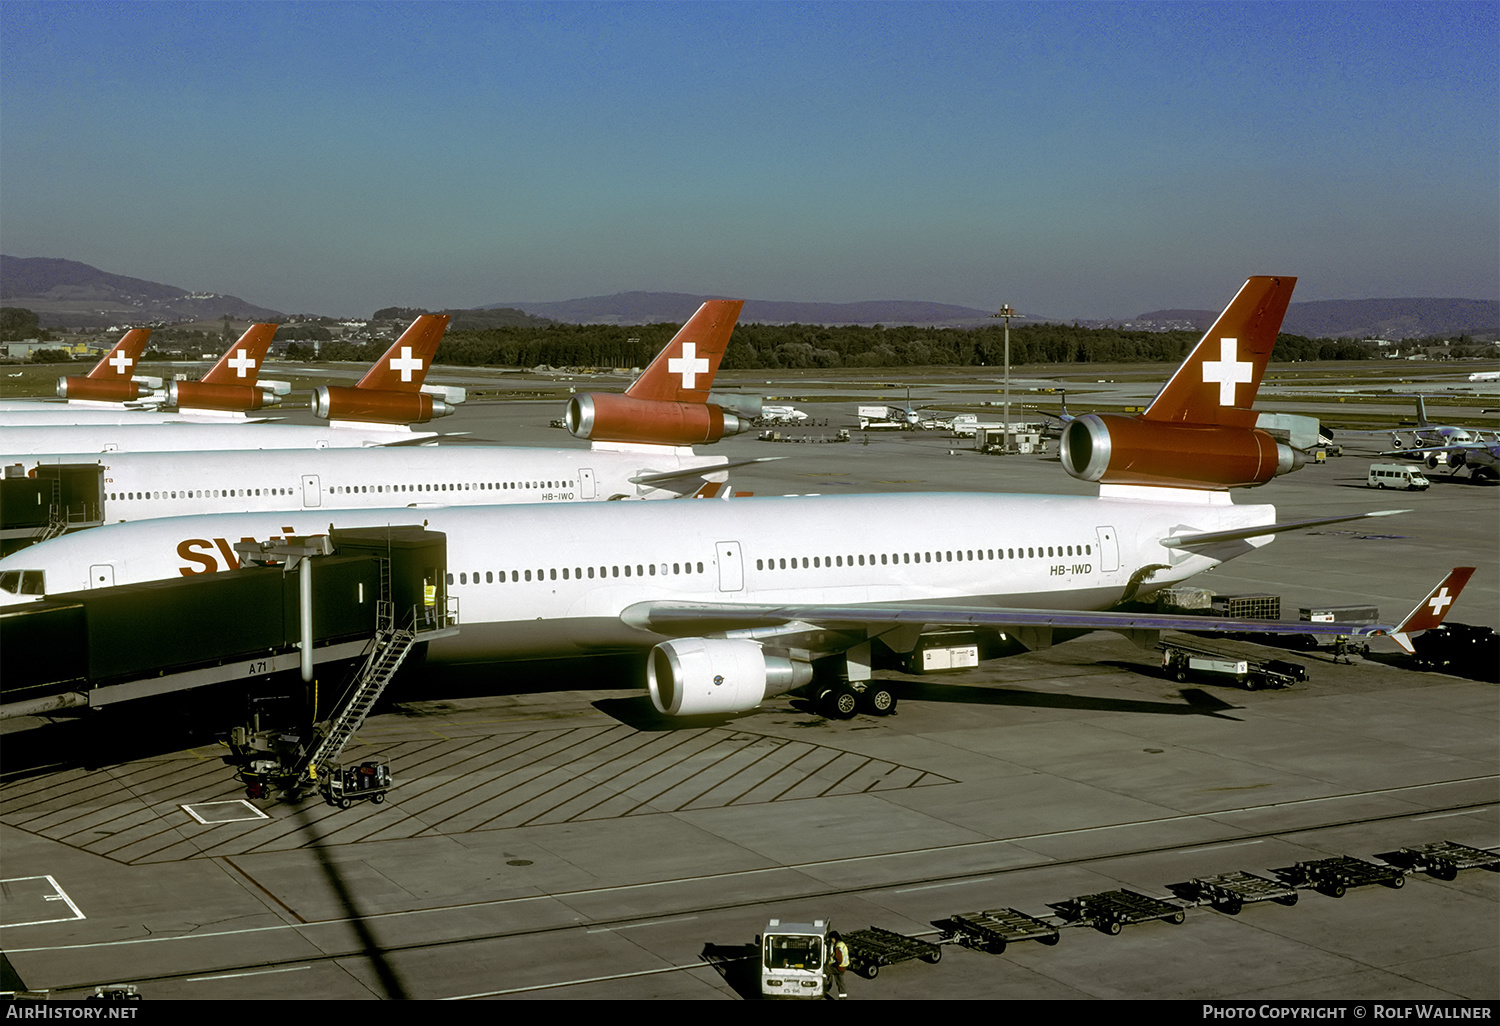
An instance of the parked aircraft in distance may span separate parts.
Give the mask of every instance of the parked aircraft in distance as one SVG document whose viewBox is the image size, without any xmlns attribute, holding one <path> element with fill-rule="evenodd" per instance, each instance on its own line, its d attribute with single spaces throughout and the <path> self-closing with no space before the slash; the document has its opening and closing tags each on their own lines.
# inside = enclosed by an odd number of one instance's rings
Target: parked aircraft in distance
<svg viewBox="0 0 1500 1026">
<path fill-rule="evenodd" d="M 257 323 L 251 325 L 199 381 L 175 379 L 167 384 L 163 405 L 180 413 L 241 418 L 251 412 L 281 403 L 278 393 L 285 394 L 290 386 L 283 382 L 258 382 L 259 373 L 278 326 L 273 323 Z"/>
<path fill-rule="evenodd" d="M 222 420 L 229 418 L 244 419 L 244 413 L 280 402 L 273 392 L 290 390 L 286 382 L 257 382 L 258 371 L 278 325 L 256 323 L 247 329 L 200 381 L 172 380 L 166 387 L 131 400 L 113 403 L 71 401 L 66 403 L 39 401 L 17 401 L 0 404 L 0 426 L 69 426 L 106 424 L 135 425 L 192 422 L 207 418 Z M 62 378 L 58 394 L 65 392 L 64 383 L 75 382 L 66 389 L 74 393 L 88 393 L 93 389 L 88 378 Z M 138 386 L 143 380 L 160 384 L 160 379 L 136 379 L 130 383 Z M 119 383 L 107 381 L 109 388 L 116 388 Z"/>
<path fill-rule="evenodd" d="M 761 419 L 772 424 L 785 424 L 798 423 L 808 419 L 808 414 L 791 406 L 771 405 L 773 406 L 763 406 L 761 412 Z"/>
<path fill-rule="evenodd" d="M 1402 623 L 1385 625 L 1261 621 L 1109 611 L 1269 543 L 1275 534 L 1375 513 L 1278 523 L 1271 505 L 1234 505 L 1227 490 L 1264 483 L 1301 465 L 1296 453 L 1254 427 L 1253 401 L 1296 280 L 1282 277 L 1251 277 L 1145 412 L 1138 416 L 1088 414 L 1074 419 L 1064 436 L 1063 466 L 1072 477 L 1100 483 L 1099 496 L 906 494 L 749 498 L 723 502 L 581 504 L 545 510 L 519 506 L 185 517 L 104 527 L 43 543 L 0 561 L 3 598 L 228 570 L 233 541 L 365 526 L 418 524 L 447 535 L 448 576 L 438 600 L 459 602 L 461 632 L 430 644 L 429 660 L 477 662 L 649 650 L 647 677 L 653 703 L 667 715 L 727 714 L 752 710 L 768 697 L 807 687 L 833 715 L 890 711 L 895 697 L 872 678 L 873 670 L 938 650 L 954 656 L 1038 647 L 1093 629 L 1115 630 L 1148 644 L 1164 629 L 1368 636 L 1386 634 L 1410 649 L 1408 634 L 1439 624 L 1472 570 L 1454 570 Z"/>
<path fill-rule="evenodd" d="M 1451 425 L 1433 424 L 1428 420 L 1425 409 L 1425 397 L 1416 395 L 1417 419 L 1412 441 L 1409 445 L 1397 432 L 1392 433 L 1393 450 L 1381 453 L 1381 457 L 1407 459 L 1424 463 L 1432 471 L 1445 464 L 1452 474 L 1467 468 L 1472 483 L 1500 478 L 1500 432 L 1494 432 L 1488 440 L 1482 430 Z"/>
<path fill-rule="evenodd" d="M 637 396 L 617 423 L 592 426 L 596 440 L 588 450 L 479 445 L 312 450 L 110 453 L 99 457 L 82 454 L 33 457 L 19 461 L 35 477 L 39 466 L 65 469 L 78 509 L 68 508 L 75 520 L 106 523 L 198 514 L 302 510 L 330 511 L 399 505 L 414 507 L 680 497 L 725 482 L 728 468 L 766 459 L 730 461 L 720 456 L 701 456 L 676 441 L 675 427 L 690 406 L 703 407 L 706 419 L 716 407 L 684 396 L 706 396 L 743 304 L 737 301 L 705 302 L 633 384 Z M 709 370 L 697 369 L 692 390 L 683 388 L 682 354 L 709 362 Z M 674 419 L 665 432 L 666 443 L 648 441 L 659 428 L 650 416 L 665 410 Z M 582 397 L 597 411 L 622 397 L 603 394 Z M 90 472 L 97 472 L 97 486 L 86 491 L 81 483 Z M 630 444 L 616 444 L 619 437 L 634 439 Z"/>
<path fill-rule="evenodd" d="M 417 318 L 380 359 L 376 361 L 355 386 L 320 386 L 314 390 L 313 411 L 318 418 L 330 421 L 333 426 L 383 427 L 404 432 L 412 424 L 420 424 L 454 413 L 454 406 L 466 400 L 463 388 L 423 385 L 434 355 L 450 320 L 449 315 L 425 314 Z"/>
</svg>

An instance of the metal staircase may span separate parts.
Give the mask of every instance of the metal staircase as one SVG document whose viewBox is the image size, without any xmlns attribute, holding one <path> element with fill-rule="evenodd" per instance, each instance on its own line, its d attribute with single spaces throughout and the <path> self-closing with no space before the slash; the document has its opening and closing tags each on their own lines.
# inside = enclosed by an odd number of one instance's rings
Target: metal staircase
<svg viewBox="0 0 1500 1026">
<path fill-rule="evenodd" d="M 324 733 L 297 774 L 297 787 L 310 787 L 326 765 L 334 761 L 360 727 L 416 643 L 417 635 L 413 629 L 394 627 L 390 603 L 381 601 L 378 616 L 379 624 L 369 654 Z M 388 582 L 388 569 L 382 569 L 383 585 Z"/>
</svg>

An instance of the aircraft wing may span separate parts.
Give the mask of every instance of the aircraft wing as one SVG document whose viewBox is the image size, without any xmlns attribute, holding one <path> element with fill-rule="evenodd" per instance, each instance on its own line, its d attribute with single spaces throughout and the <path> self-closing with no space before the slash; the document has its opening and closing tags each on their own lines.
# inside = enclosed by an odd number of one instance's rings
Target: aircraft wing
<svg viewBox="0 0 1500 1026">
<path fill-rule="evenodd" d="M 645 471 L 628 479 L 631 483 L 641 485 L 655 485 L 671 481 L 697 477 L 738 467 L 759 463 L 780 460 L 787 457 L 773 456 L 769 457 L 743 458 L 716 464 L 689 467 L 668 471 Z"/>
<path fill-rule="evenodd" d="M 1165 630 L 1359 637 L 1387 635 L 1410 652 L 1409 633 L 1437 626 L 1473 572 L 1472 568 L 1455 568 L 1400 624 L 1254 620 L 1184 614 L 1078 611 L 948 605 L 789 605 L 647 601 L 627 607 L 620 616 L 627 625 L 667 636 L 685 637 L 736 630 L 790 628 L 808 625 L 832 631 L 866 633 L 901 627 L 961 627 L 1001 629 L 1024 635 L 1027 630 L 1109 630 L 1127 634 Z"/>
</svg>

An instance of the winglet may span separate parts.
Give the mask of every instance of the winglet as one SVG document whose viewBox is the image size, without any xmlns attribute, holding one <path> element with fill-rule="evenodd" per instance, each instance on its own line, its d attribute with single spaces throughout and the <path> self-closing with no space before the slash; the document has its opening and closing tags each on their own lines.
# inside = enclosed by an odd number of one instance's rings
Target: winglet
<svg viewBox="0 0 1500 1026">
<path fill-rule="evenodd" d="M 1440 584 L 1436 587 L 1409 613 L 1389 636 L 1409 655 L 1415 651 L 1410 639 L 1410 634 L 1439 626 L 1474 572 L 1474 567 L 1453 568 Z"/>
<path fill-rule="evenodd" d="M 136 328 L 127 331 L 105 357 L 101 359 L 86 377 L 92 379 L 127 381 L 131 379 L 133 370 L 146 346 L 152 331 L 150 328 Z"/>
<path fill-rule="evenodd" d="M 700 403 L 706 403 L 714 379 L 743 305 L 742 300 L 709 300 L 704 303 L 624 394 L 630 398 Z"/>
<path fill-rule="evenodd" d="M 1251 276 L 1143 414 L 1141 420 L 1254 428 L 1257 416 L 1252 406 L 1297 280 L 1293 277 Z"/>
<path fill-rule="evenodd" d="M 365 389 L 415 393 L 420 391 L 436 350 L 450 320 L 449 315 L 425 314 L 418 317 L 354 387 Z"/>
<path fill-rule="evenodd" d="M 201 381 L 206 384 L 232 384 L 251 385 L 255 384 L 264 358 L 274 337 L 278 325 L 273 323 L 257 323 L 251 325 L 204 376 Z"/>
</svg>

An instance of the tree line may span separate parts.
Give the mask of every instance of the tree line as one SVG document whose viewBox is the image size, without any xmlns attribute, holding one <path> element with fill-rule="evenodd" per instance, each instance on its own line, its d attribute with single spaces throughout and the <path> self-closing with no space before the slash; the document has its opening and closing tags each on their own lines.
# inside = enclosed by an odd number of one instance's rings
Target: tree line
<svg viewBox="0 0 1500 1026">
<path fill-rule="evenodd" d="M 1004 365 L 1004 333 L 1000 326 L 972 329 L 893 326 L 768 325 L 754 323 L 737 325 L 721 365 L 723 369 L 765 370 L 931 366 L 998 367 Z M 646 365 L 678 330 L 677 324 L 628 326 L 551 324 L 543 327 L 515 327 L 480 330 L 449 330 L 438 349 L 435 363 L 463 366 L 533 367 L 538 366 L 632 367 Z M 1037 324 L 1011 328 L 1010 364 L 1179 362 L 1202 335 L 1191 331 L 1151 332 L 1057 324 Z M 1374 355 L 1358 341 L 1313 339 L 1282 333 L 1272 356 L 1276 361 L 1363 359 Z"/>
</svg>

